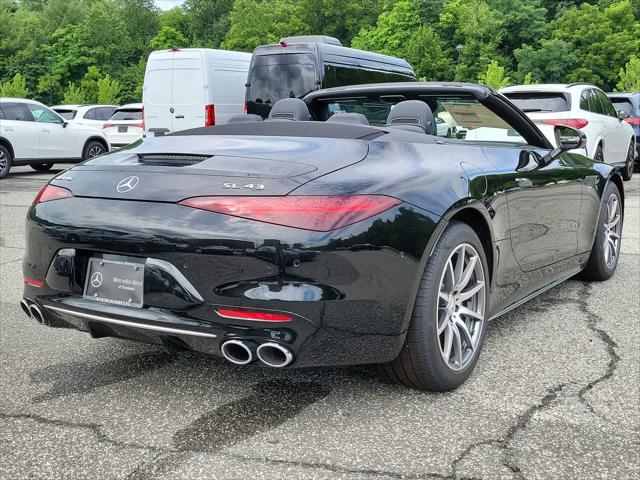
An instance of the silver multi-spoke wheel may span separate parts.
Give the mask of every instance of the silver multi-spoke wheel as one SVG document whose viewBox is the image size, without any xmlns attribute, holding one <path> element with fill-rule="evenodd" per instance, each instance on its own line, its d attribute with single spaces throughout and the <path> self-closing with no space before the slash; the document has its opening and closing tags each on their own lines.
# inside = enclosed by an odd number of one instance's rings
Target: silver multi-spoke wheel
<svg viewBox="0 0 640 480">
<path fill-rule="evenodd" d="M 8 159 L 4 152 L 0 150 L 0 173 L 5 171 L 4 170 L 7 168 L 8 163 Z"/>
<path fill-rule="evenodd" d="M 486 289 L 482 260 L 474 247 L 466 243 L 460 245 L 452 252 L 447 261 L 440 280 L 437 313 L 437 331 L 441 355 L 448 367 L 455 371 L 463 370 L 474 358 L 482 332 L 485 313 Z"/>
<path fill-rule="evenodd" d="M 88 151 L 87 158 L 93 158 L 102 154 L 104 151 L 103 147 L 99 145 L 93 145 Z"/>
<path fill-rule="evenodd" d="M 608 199 L 606 205 L 606 214 L 604 227 L 605 233 L 603 241 L 604 243 L 604 249 L 605 261 L 608 268 L 612 268 L 615 264 L 618 258 L 620 243 L 620 222 L 621 218 L 620 203 L 617 194 L 611 194 Z"/>
</svg>

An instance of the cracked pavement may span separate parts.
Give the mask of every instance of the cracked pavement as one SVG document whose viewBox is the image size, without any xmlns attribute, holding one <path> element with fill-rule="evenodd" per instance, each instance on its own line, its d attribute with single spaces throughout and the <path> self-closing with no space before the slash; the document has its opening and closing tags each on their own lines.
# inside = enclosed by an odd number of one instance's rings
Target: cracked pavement
<svg viewBox="0 0 640 480">
<path fill-rule="evenodd" d="M 85 333 L 41 327 L 26 318 L 20 309 L 24 214 L 41 185 L 51 176 L 18 166 L 14 174 L 0 182 L 0 380 L 0 479 L 242 479 L 247 478 L 346 479 L 548 479 L 552 478 L 627 479 L 640 478 L 640 175 L 625 183 L 626 201 L 622 253 L 617 273 L 608 282 L 590 283 L 572 279 L 489 324 L 486 343 L 474 374 L 459 390 L 445 394 L 430 394 L 385 384 L 366 367 L 280 371 L 235 367 L 219 359 L 195 354 L 169 355 L 158 347 L 110 339 L 92 339 Z"/>
</svg>

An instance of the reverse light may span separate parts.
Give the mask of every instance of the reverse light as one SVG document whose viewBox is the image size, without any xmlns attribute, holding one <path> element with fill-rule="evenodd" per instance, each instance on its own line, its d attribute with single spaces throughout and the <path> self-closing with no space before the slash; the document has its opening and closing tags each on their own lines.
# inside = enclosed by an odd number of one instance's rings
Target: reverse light
<svg viewBox="0 0 640 480">
<path fill-rule="evenodd" d="M 30 286 L 31 286 L 39 288 L 43 286 L 45 281 L 34 278 L 28 277 L 24 277 L 24 283 Z"/>
<path fill-rule="evenodd" d="M 205 105 L 205 127 L 215 126 L 215 108 L 213 104 L 207 104 L 209 105 Z"/>
<path fill-rule="evenodd" d="M 541 121 L 545 124 L 552 125 L 558 125 L 571 127 L 577 129 L 585 128 L 588 124 L 588 120 L 584 119 L 576 118 L 571 118 L 569 119 L 548 119 Z"/>
<path fill-rule="evenodd" d="M 288 322 L 292 320 L 292 316 L 284 314 L 268 312 L 250 311 L 235 309 L 220 308 L 216 309 L 216 313 L 223 318 L 245 320 L 275 322 Z"/>
<path fill-rule="evenodd" d="M 326 232 L 359 222 L 370 217 L 381 213 L 401 203 L 397 198 L 381 195 L 357 195 L 355 196 L 322 196 L 244 197 L 240 196 L 234 197 L 211 196 L 207 197 L 192 197 L 178 202 L 184 206 L 269 223 L 309 230 Z"/>
<path fill-rule="evenodd" d="M 67 198 L 74 196 L 69 189 L 52 185 L 45 185 L 40 191 L 37 195 L 34 200 L 33 205 L 36 205 L 45 202 Z"/>
</svg>

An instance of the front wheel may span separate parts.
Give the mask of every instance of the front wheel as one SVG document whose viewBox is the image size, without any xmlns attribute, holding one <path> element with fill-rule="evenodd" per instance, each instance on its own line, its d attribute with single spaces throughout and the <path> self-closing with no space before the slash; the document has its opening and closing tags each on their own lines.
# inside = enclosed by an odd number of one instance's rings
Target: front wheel
<svg viewBox="0 0 640 480">
<path fill-rule="evenodd" d="M 598 162 L 604 162 L 604 156 L 602 144 L 601 143 L 597 146 L 593 159 Z"/>
<path fill-rule="evenodd" d="M 423 390 L 444 391 L 455 389 L 469 377 L 475 366 L 484 340 L 488 299 L 488 267 L 483 247 L 477 235 L 468 225 L 454 221 L 447 226 L 427 263 L 419 289 L 406 338 L 399 356 L 394 360 L 380 366 L 381 373 L 388 381 Z"/>
<path fill-rule="evenodd" d="M 91 141 L 86 144 L 83 153 L 83 160 L 85 160 L 99 156 L 106 152 L 105 146 L 101 143 L 97 141 Z"/>
<path fill-rule="evenodd" d="M 12 158 L 11 154 L 7 148 L 0 144 L 0 178 L 4 178 L 8 175 L 12 165 Z"/>
<path fill-rule="evenodd" d="M 629 145 L 625 166 L 621 171 L 623 179 L 627 181 L 631 180 L 633 174 L 634 168 L 635 146 L 632 140 Z"/>
<path fill-rule="evenodd" d="M 41 164 L 32 164 L 31 167 L 33 169 L 40 172 L 44 172 L 49 170 L 53 167 L 53 163 L 43 163 Z"/>
<path fill-rule="evenodd" d="M 623 221 L 623 214 L 620 190 L 612 181 L 606 185 L 603 195 L 593 247 L 587 264 L 580 276 L 586 280 L 601 281 L 609 279 L 615 272 L 619 258 Z"/>
</svg>

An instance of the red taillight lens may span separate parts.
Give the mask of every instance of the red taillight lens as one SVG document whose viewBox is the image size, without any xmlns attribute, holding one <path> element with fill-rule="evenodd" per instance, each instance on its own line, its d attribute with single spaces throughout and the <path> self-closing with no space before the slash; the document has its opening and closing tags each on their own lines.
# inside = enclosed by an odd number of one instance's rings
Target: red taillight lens
<svg viewBox="0 0 640 480">
<path fill-rule="evenodd" d="M 577 129 L 585 128 L 588 124 L 588 120 L 584 119 L 547 119 L 542 122 L 549 125 L 558 125 L 571 127 Z"/>
<path fill-rule="evenodd" d="M 240 310 L 236 309 L 226 309 L 220 308 L 215 310 L 217 314 L 224 318 L 246 320 L 273 322 L 289 322 L 293 318 L 289 315 L 277 313 Z"/>
<path fill-rule="evenodd" d="M 136 127 L 144 129 L 145 125 L 144 122 L 142 122 L 138 123 L 131 124 L 128 126 Z"/>
<path fill-rule="evenodd" d="M 145 129 L 145 125 L 144 108 L 144 104 L 141 108 L 141 114 L 142 118 L 141 127 L 143 129 Z"/>
<path fill-rule="evenodd" d="M 102 128 L 105 129 L 113 126 L 113 124 L 109 123 L 105 123 Z"/>
<path fill-rule="evenodd" d="M 65 188 L 52 185 L 45 185 L 40 191 L 33 202 L 34 206 L 40 203 L 72 197 L 73 195 L 70 190 Z"/>
<path fill-rule="evenodd" d="M 280 225 L 316 231 L 329 231 L 353 224 L 385 211 L 401 203 L 398 199 L 392 197 L 380 195 L 358 195 L 356 196 L 297 196 L 275 197 L 221 197 L 217 196 L 205 197 L 194 197 L 183 200 L 178 204 L 198 209 Z"/>
<path fill-rule="evenodd" d="M 624 119 L 624 121 L 632 125 L 640 125 L 640 117 L 635 118 L 627 117 L 629 118 Z"/>
<path fill-rule="evenodd" d="M 205 127 L 215 126 L 215 110 L 214 105 L 210 104 L 211 105 L 205 105 Z"/>
<path fill-rule="evenodd" d="M 45 281 L 37 279 L 29 277 L 24 277 L 24 283 L 31 286 L 39 288 L 43 286 Z"/>
<path fill-rule="evenodd" d="M 243 113 L 246 114 L 248 113 L 248 105 L 245 101 L 243 108 Z"/>
</svg>

